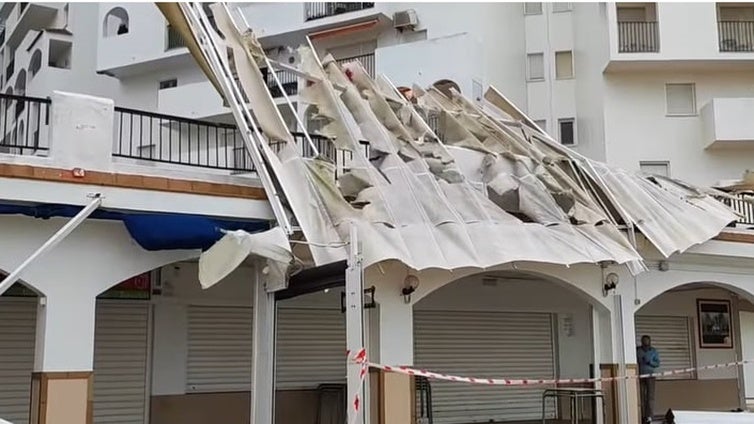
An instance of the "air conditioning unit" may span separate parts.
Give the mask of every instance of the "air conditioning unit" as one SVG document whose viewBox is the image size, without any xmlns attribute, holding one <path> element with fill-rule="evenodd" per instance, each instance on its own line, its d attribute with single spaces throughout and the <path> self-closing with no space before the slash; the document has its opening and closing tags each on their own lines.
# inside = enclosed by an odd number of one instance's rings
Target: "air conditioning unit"
<svg viewBox="0 0 754 424">
<path fill-rule="evenodd" d="M 407 10 L 394 13 L 393 18 L 394 28 L 400 31 L 407 30 L 413 30 L 418 24 L 418 20 L 416 12 L 412 9 Z"/>
</svg>

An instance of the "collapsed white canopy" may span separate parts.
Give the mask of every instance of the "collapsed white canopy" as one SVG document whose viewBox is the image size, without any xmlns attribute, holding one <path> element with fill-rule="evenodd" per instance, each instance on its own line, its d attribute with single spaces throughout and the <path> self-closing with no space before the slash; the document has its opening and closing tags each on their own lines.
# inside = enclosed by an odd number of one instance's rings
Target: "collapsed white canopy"
<svg viewBox="0 0 754 424">
<path fill-rule="evenodd" d="M 299 48 L 302 71 L 312 77 L 305 80 L 300 99 L 316 108 L 317 118 L 326 123 L 321 131 L 337 153 L 335 163 L 324 157 L 306 158 L 288 130 L 268 92 L 259 91 L 266 86 L 258 64 L 265 55 L 251 31 L 240 32 L 225 7 L 214 7 L 214 18 L 223 37 L 214 41 L 234 54 L 227 62 L 236 68 L 241 87 L 248 94 L 249 104 L 266 138 L 257 145 L 281 188 L 287 202 L 310 246 L 314 262 L 319 265 L 345 259 L 350 225 L 359 228 L 365 266 L 396 259 L 417 270 L 430 268 L 453 269 L 471 267 L 486 268 L 519 260 L 568 265 L 606 261 L 629 264 L 637 272 L 641 259 L 624 230 L 636 227 L 666 256 L 712 238 L 736 216 L 713 198 L 686 184 L 631 174 L 582 157 L 557 144 L 492 88 L 486 97 L 495 105 L 493 113 L 453 91 L 419 90 L 416 104 L 405 100 L 387 79 L 372 80 L 358 62 L 340 65 L 328 56 L 322 64 L 311 49 Z M 369 152 L 364 151 L 362 140 L 369 140 Z M 427 124 L 430 119 L 438 122 L 434 129 Z"/>
</svg>

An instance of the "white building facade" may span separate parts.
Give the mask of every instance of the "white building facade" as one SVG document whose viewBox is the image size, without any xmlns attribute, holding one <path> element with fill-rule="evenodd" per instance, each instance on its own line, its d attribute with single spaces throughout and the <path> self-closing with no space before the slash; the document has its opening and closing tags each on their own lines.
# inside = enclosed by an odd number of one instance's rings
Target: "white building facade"
<svg viewBox="0 0 754 424">
<path fill-rule="evenodd" d="M 26 271 L 21 282 L 0 298 L 0 348 L 0 417 L 21 424 L 60 414 L 73 422 L 169 423 L 250 422 L 254 322 L 259 318 L 258 268 L 250 260 L 214 288 L 202 292 L 198 284 L 196 259 L 213 239 L 217 222 L 255 232 L 269 227 L 273 216 L 229 113 L 179 37 L 152 3 L 5 3 L 0 10 L 5 27 L 0 45 L 4 123 L 0 127 L 0 271 L 10 273 L 97 194 L 103 196 L 99 211 Z M 754 163 L 754 129 L 744 115 L 754 104 L 749 67 L 754 65 L 754 4 L 566 3 L 444 4 L 378 3 L 246 3 L 241 9 L 272 58 L 296 66 L 295 48 L 309 37 L 317 50 L 341 60 L 359 59 L 371 73 L 385 74 L 398 86 L 416 83 L 423 87 L 447 80 L 480 104 L 484 88 L 494 85 L 558 139 L 587 156 L 629 169 L 663 173 L 702 185 L 737 179 Z M 367 274 L 366 286 L 374 285 L 375 308 L 367 309 L 367 347 L 372 361 L 393 365 L 408 365 L 460 375 L 566 379 L 636 373 L 635 337 L 652 334 L 663 359 L 662 371 L 754 358 L 754 238 L 745 224 L 687 252 L 664 260 L 647 243 L 641 250 L 651 269 L 635 278 L 622 267 L 515 265 L 461 275 L 430 274 L 410 297 L 400 295 L 407 269 L 395 265 Z M 295 283 L 276 303 L 275 422 L 281 424 L 344 422 L 345 320 L 342 307 L 342 268 Z M 418 407 L 412 401 L 427 391 L 410 380 L 375 372 L 369 382 L 371 422 L 407 423 L 417 417 L 448 424 L 539 420 L 542 389 L 473 387 L 431 381 L 432 408 Z M 657 410 L 694 408 L 716 410 L 742 409 L 754 394 L 754 371 L 750 366 L 683 375 L 658 381 Z M 299 78 L 278 70 L 282 91 L 270 74 L 268 82 L 292 130 L 316 126 L 298 95 Z M 607 413 L 604 423 L 634 423 L 638 420 L 636 384 L 605 384 Z M 729 337 L 715 347 L 699 330 L 703 302 L 728 306 Z M 548 405 L 547 416 L 569 417 L 567 405 Z M 606 274 L 618 274 L 618 288 L 603 292 Z M 187 225 L 200 229 L 186 237 L 169 229 Z M 292 112 L 284 102 L 283 91 L 297 108 Z M 741 223 L 754 225 L 751 212 Z"/>
</svg>

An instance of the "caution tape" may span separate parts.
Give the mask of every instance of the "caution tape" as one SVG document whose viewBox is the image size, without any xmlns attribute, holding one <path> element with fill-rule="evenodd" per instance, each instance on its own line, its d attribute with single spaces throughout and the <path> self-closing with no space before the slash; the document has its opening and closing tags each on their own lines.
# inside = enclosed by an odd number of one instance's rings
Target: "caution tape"
<svg viewBox="0 0 754 424">
<path fill-rule="evenodd" d="M 391 366 L 367 361 L 365 352 L 362 348 L 357 354 L 362 368 L 362 383 L 366 373 L 365 368 L 372 368 L 413 376 L 420 376 L 435 380 L 439 380 L 473 384 L 504 386 L 546 386 L 562 384 L 577 384 L 618 381 L 622 380 L 656 378 L 707 370 L 722 369 L 754 363 L 754 360 L 746 360 L 696 367 L 692 367 L 648 374 L 593 378 L 550 379 L 492 378 L 465 377 L 446 374 L 403 366 Z"/>
<path fill-rule="evenodd" d="M 352 406 L 354 410 L 353 418 L 349 424 L 355 424 L 358 420 L 359 414 L 363 401 L 361 398 L 360 393 L 365 381 L 370 366 L 366 356 L 366 349 L 362 348 L 353 355 L 353 357 L 350 357 L 351 352 L 347 349 L 346 354 L 351 360 L 360 366 L 359 382 L 356 389 L 356 393 L 353 394 L 351 398 Z"/>
</svg>

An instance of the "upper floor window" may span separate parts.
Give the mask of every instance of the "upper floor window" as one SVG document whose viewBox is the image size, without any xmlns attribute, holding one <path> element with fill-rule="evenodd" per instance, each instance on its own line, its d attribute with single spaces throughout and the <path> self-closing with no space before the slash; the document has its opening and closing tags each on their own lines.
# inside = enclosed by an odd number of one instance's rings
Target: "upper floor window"
<svg viewBox="0 0 754 424">
<path fill-rule="evenodd" d="M 567 12 L 572 10 L 572 3 L 568 2 L 556 2 L 552 4 L 553 12 L 557 13 L 560 12 Z"/>
<path fill-rule="evenodd" d="M 668 116 L 687 116 L 696 114 L 695 83 L 670 83 L 666 85 L 666 112 Z"/>
<path fill-rule="evenodd" d="M 542 14 L 542 3 L 540 2 L 528 2 L 524 3 L 524 14 L 527 15 L 538 15 Z"/>
<path fill-rule="evenodd" d="M 717 3 L 719 50 L 722 52 L 750 52 L 754 51 L 754 3 Z"/>
<path fill-rule="evenodd" d="M 129 17 L 127 11 L 121 7 L 115 7 L 108 12 L 105 16 L 103 24 L 103 37 L 109 37 L 127 34 L 129 31 Z"/>
<path fill-rule="evenodd" d="M 573 67 L 573 56 L 572 51 L 560 51 L 555 53 L 556 77 L 558 79 L 568 79 L 573 78 L 574 74 Z"/>
<path fill-rule="evenodd" d="M 657 23 L 657 10 L 655 3 L 616 3 L 619 48 L 619 52 L 625 53 L 648 52 L 659 52 L 659 41 Z"/>
<path fill-rule="evenodd" d="M 576 143 L 575 118 L 564 118 L 558 120 L 559 130 L 559 139 L 562 144 L 568 146 L 574 146 Z"/>
<path fill-rule="evenodd" d="M 172 88 L 177 87 L 177 79 L 173 78 L 173 79 L 164 80 L 159 82 L 159 88 L 160 90 Z"/>
<path fill-rule="evenodd" d="M 29 66 L 30 77 L 32 78 L 38 73 L 41 68 L 42 54 L 41 50 L 37 49 L 32 55 Z"/>
<path fill-rule="evenodd" d="M 545 79 L 544 62 L 544 57 L 543 53 L 531 53 L 527 55 L 527 81 L 541 81 Z"/>
<path fill-rule="evenodd" d="M 668 177 L 670 176 L 669 168 L 670 164 L 666 161 L 640 161 L 640 170 L 645 173 L 652 175 L 658 175 Z"/>
</svg>

